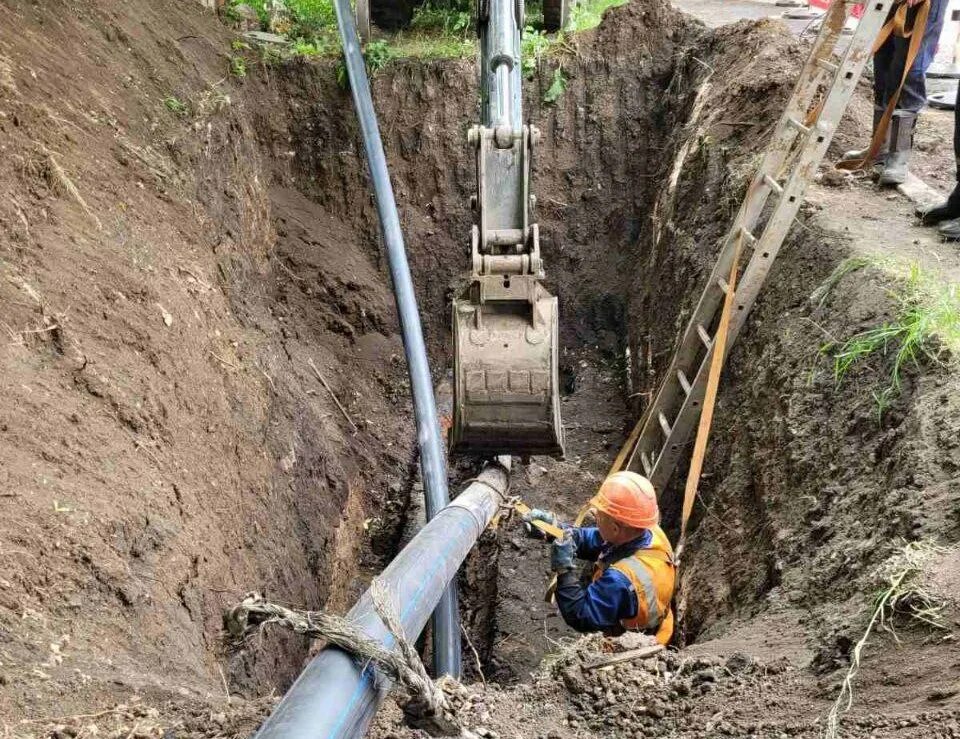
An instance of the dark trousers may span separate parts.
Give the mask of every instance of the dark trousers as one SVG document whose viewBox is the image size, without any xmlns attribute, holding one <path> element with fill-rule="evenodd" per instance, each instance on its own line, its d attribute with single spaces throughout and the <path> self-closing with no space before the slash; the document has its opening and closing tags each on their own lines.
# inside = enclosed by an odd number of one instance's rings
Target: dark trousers
<svg viewBox="0 0 960 739">
<path fill-rule="evenodd" d="M 922 42 L 913 64 L 908 74 L 896 109 L 917 113 L 926 105 L 925 74 L 934 57 L 939 37 L 943 26 L 948 0 L 930 0 L 930 10 Z M 896 92 L 903 74 L 910 39 L 898 37 L 891 35 L 874 56 L 874 95 L 875 109 L 882 111 Z M 916 13 L 916 7 L 908 10 L 908 28 Z"/>
</svg>

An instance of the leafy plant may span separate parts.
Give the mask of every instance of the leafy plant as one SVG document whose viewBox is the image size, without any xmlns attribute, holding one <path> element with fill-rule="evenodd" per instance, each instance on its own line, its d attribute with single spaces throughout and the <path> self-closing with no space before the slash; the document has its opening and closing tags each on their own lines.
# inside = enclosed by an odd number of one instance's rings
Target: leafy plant
<svg viewBox="0 0 960 739">
<path fill-rule="evenodd" d="M 384 68 L 393 57 L 393 53 L 386 40 L 376 40 L 366 44 L 363 51 L 363 55 L 368 72 L 372 75 Z"/>
<path fill-rule="evenodd" d="M 555 69 L 551 84 L 543 96 L 544 103 L 553 104 L 562 96 L 566 89 L 567 84 L 567 80 L 561 65 Z"/>
<path fill-rule="evenodd" d="M 530 78 L 537 70 L 541 57 L 547 53 L 553 43 L 546 33 L 528 25 L 523 29 L 521 44 L 521 67 L 523 75 Z"/>
<path fill-rule="evenodd" d="M 231 49 L 234 51 L 245 51 L 250 49 L 250 45 L 244 41 L 240 39 L 234 39 L 231 43 Z"/>
<path fill-rule="evenodd" d="M 437 31 L 444 34 L 462 36 L 471 28 L 473 19 L 472 4 L 460 1 L 450 2 L 444 2 L 440 0 L 429 0 L 415 10 L 410 26 L 412 29 L 424 31 Z"/>
<path fill-rule="evenodd" d="M 241 56 L 234 55 L 230 57 L 229 69 L 231 74 L 239 78 L 245 78 L 247 75 L 246 60 Z"/>
<path fill-rule="evenodd" d="M 189 110 L 189 106 L 184 102 L 173 96 L 169 96 L 163 99 L 164 106 L 169 110 L 174 113 L 181 116 L 188 114 Z"/>
<path fill-rule="evenodd" d="M 854 647 L 850 665 L 842 683 L 838 696 L 827 717 L 826 739 L 838 739 L 840 715 L 850 710 L 853 702 L 853 681 L 860 669 L 864 649 L 875 628 L 879 627 L 889 632 L 899 641 L 894 628 L 895 619 L 901 618 L 940 630 L 948 630 L 942 611 L 946 604 L 942 598 L 927 589 L 924 582 L 926 567 L 934 557 L 944 552 L 943 548 L 929 542 L 902 542 L 894 552 L 876 571 L 875 578 L 879 583 L 879 588 L 874 594 L 871 616 L 863 634 Z"/>
<path fill-rule="evenodd" d="M 229 0 L 224 9 L 224 12 L 227 18 L 233 21 L 241 21 L 243 17 L 238 10 L 238 6 L 245 5 L 254 9 L 260 22 L 262 28 L 267 28 L 269 25 L 270 15 L 267 7 L 266 0 Z"/>
</svg>

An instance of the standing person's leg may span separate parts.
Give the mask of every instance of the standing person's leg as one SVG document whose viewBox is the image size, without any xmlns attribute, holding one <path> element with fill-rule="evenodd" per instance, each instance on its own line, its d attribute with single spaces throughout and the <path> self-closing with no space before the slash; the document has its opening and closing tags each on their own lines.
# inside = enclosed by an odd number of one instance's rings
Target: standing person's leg
<svg viewBox="0 0 960 739">
<path fill-rule="evenodd" d="M 873 125 L 870 140 L 865 148 L 847 151 L 841 156 L 839 163 L 863 160 L 869 151 L 873 136 L 890 98 L 895 91 L 900 78 L 899 76 L 894 79 L 890 69 L 894 66 L 896 47 L 892 36 L 877 51 L 873 57 L 873 95 L 874 99 L 873 118 Z M 887 138 L 874 160 L 874 168 L 882 168 L 886 158 L 889 145 L 889 128 Z M 902 62 L 900 68 L 902 75 Z"/>
<path fill-rule="evenodd" d="M 907 75 L 890 124 L 889 152 L 880 179 L 880 185 L 896 185 L 906 181 L 908 174 L 908 164 L 913 142 L 913 135 L 918 115 L 926 103 L 926 72 L 934 57 L 939 37 L 942 30 L 948 0 L 930 0 L 929 12 L 922 40 L 916 56 Z M 895 46 L 894 61 L 889 70 L 894 79 L 893 84 L 898 85 L 902 77 L 909 47 L 910 39 L 894 38 Z M 915 18 L 916 10 L 912 8 L 909 12 L 910 23 Z"/>
</svg>

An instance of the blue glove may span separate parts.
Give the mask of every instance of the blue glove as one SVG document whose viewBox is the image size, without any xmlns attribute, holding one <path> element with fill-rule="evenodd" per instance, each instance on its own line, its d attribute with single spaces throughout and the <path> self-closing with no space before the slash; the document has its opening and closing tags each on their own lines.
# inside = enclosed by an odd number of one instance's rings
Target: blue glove
<svg viewBox="0 0 960 739">
<path fill-rule="evenodd" d="M 545 511 L 541 509 L 532 509 L 521 518 L 525 524 L 525 533 L 529 538 L 542 540 L 547 538 L 547 535 L 539 529 L 532 525 L 532 521 L 542 521 L 554 525 L 558 525 L 556 514 L 550 511 Z"/>
<path fill-rule="evenodd" d="M 576 550 L 575 543 L 571 531 L 566 531 L 563 539 L 555 541 L 552 546 L 551 553 L 551 569 L 558 574 L 575 570 L 574 561 Z"/>
</svg>

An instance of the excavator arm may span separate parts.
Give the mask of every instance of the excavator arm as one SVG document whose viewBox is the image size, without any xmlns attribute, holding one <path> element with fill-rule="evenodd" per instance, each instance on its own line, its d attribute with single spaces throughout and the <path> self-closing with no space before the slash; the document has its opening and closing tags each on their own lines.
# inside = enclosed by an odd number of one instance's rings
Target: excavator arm
<svg viewBox="0 0 960 739">
<path fill-rule="evenodd" d="M 471 201 L 476 219 L 470 235 L 472 268 L 468 284 L 453 301 L 454 379 L 454 418 L 450 448 L 453 453 L 563 456 L 563 431 L 560 416 L 558 358 L 558 300 L 545 289 L 538 227 L 533 218 L 535 200 L 530 187 L 531 160 L 540 136 L 535 126 L 523 124 L 520 53 L 523 18 L 523 0 L 478 0 L 478 25 L 481 53 L 481 123 L 469 129 L 468 141 L 476 156 L 477 190 Z"/>
</svg>

